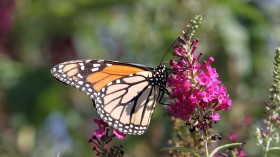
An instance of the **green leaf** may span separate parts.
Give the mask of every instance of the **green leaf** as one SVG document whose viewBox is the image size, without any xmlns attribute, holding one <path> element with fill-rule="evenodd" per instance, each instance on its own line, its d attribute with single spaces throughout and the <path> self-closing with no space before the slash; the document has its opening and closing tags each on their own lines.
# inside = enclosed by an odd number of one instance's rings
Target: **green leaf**
<svg viewBox="0 0 280 157">
<path fill-rule="evenodd" d="M 273 147 L 268 150 L 269 151 L 279 151 L 280 149 L 280 147 Z"/>
<path fill-rule="evenodd" d="M 200 157 L 201 157 L 201 155 L 193 150 L 193 149 L 182 147 L 167 147 L 160 149 L 160 151 L 173 150 L 185 152 L 187 152 L 193 155 L 193 156 Z"/>
<path fill-rule="evenodd" d="M 231 147 L 240 146 L 243 144 L 241 143 L 230 143 L 232 144 L 228 144 L 220 146 L 213 150 L 209 157 L 213 157 L 216 153 L 220 151 Z"/>
</svg>

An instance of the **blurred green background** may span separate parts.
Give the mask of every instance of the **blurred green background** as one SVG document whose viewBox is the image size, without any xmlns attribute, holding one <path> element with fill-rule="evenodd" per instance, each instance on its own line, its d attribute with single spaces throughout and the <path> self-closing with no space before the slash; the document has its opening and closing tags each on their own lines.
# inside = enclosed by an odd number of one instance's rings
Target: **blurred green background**
<svg viewBox="0 0 280 157">
<path fill-rule="evenodd" d="M 233 100 L 232 109 L 222 114 L 221 120 L 214 128 L 217 132 L 221 132 L 224 136 L 223 142 L 227 142 L 229 135 L 235 133 L 239 134 L 238 141 L 246 141 L 245 150 L 249 156 L 259 156 L 260 149 L 256 145 L 252 135 L 254 127 L 264 127 L 261 120 L 264 116 L 264 103 L 267 99 L 269 86 L 272 80 L 273 60 L 275 48 L 280 45 L 280 0 L 255 0 L 250 1 L 240 0 L 142 0 L 135 1 L 129 0 L 0 0 L 0 157 L 55 157 L 59 152 L 61 157 L 84 157 L 95 156 L 91 146 L 87 143 L 94 129 L 93 118 L 98 116 L 93 108 L 90 98 L 81 92 L 73 88 L 62 84 L 53 79 L 50 73 L 50 68 L 56 64 L 67 60 L 88 58 L 95 59 L 107 59 L 134 62 L 147 65 L 152 67 L 159 64 L 162 56 L 181 32 L 187 21 L 193 18 L 195 14 L 200 14 L 205 18 L 196 36 L 200 39 L 199 50 L 205 52 L 206 57 L 212 56 L 216 59 L 214 65 L 217 69 Z M 161 148 L 167 146 L 167 142 L 171 133 L 169 116 L 166 109 L 158 104 L 149 129 L 143 136 L 128 136 L 117 144 L 123 144 L 126 157 L 149 157 L 164 156 L 164 153 L 157 151 Z M 167 61 L 172 58 L 171 50 L 164 61 Z"/>
</svg>

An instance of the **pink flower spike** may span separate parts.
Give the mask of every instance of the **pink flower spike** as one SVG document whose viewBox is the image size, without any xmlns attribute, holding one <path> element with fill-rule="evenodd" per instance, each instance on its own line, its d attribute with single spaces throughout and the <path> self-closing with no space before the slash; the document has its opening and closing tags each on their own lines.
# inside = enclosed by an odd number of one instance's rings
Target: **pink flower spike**
<svg viewBox="0 0 280 157">
<path fill-rule="evenodd" d="M 211 117 L 213 121 L 219 121 L 220 119 L 220 115 L 217 113 L 213 114 L 212 113 Z"/>
<path fill-rule="evenodd" d="M 122 139 L 126 137 L 126 134 L 122 133 L 116 129 L 115 128 L 113 132 L 114 134 L 117 138 Z"/>
<path fill-rule="evenodd" d="M 213 57 L 209 57 L 209 59 L 200 61 L 203 54 L 203 52 L 197 53 L 199 39 L 191 40 L 183 35 L 183 37 L 179 36 L 177 43 L 173 48 L 173 56 L 179 57 L 179 61 L 170 60 L 170 66 L 172 67 L 172 71 L 168 78 L 167 82 L 167 86 L 171 88 L 170 91 L 170 98 L 174 99 L 168 103 L 174 107 L 169 109 L 172 115 L 185 121 L 189 119 L 190 117 L 198 115 L 202 117 L 206 115 L 200 115 L 200 109 L 206 109 L 214 112 L 210 115 L 211 119 L 208 124 L 194 124 L 195 128 L 199 130 L 211 127 L 214 121 L 220 121 L 220 115 L 216 111 L 222 110 L 226 110 L 230 109 L 231 105 L 231 100 L 228 94 L 226 89 L 222 83 L 219 79 L 219 75 L 215 68 L 211 68 L 211 63 L 215 62 Z M 201 128 L 202 125 L 206 127 Z M 209 117 L 208 111 L 207 116 Z M 176 114 L 174 111 L 175 108 Z"/>
</svg>

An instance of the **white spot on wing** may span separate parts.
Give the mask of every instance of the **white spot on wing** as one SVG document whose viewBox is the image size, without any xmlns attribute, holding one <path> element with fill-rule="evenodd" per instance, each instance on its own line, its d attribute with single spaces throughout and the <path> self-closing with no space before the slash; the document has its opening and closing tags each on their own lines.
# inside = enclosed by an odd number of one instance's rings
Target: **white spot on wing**
<svg viewBox="0 0 280 157">
<path fill-rule="evenodd" d="M 59 67 L 59 69 L 61 69 L 65 66 L 61 64 L 60 64 Z"/>
<path fill-rule="evenodd" d="M 83 76 L 79 73 L 76 75 L 80 78 L 83 78 Z"/>
<path fill-rule="evenodd" d="M 108 86 L 112 85 L 112 82 L 111 82 L 106 85 Z"/>
<path fill-rule="evenodd" d="M 93 64 L 93 67 L 99 67 L 101 65 L 99 64 Z"/>
<path fill-rule="evenodd" d="M 94 72 L 98 70 L 100 68 L 92 68 L 91 71 Z"/>
</svg>

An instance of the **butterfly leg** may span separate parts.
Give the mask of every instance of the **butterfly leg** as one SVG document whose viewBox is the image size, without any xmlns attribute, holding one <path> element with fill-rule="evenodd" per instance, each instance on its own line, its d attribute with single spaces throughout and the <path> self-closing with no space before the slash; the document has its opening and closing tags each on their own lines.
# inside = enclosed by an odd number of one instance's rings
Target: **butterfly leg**
<svg viewBox="0 0 280 157">
<path fill-rule="evenodd" d="M 177 112 L 174 106 L 172 105 L 160 102 L 159 103 L 159 104 L 164 105 L 170 107 L 171 107 L 175 114 L 177 113 Z"/>
<path fill-rule="evenodd" d="M 96 105 L 94 100 L 92 100 L 93 104 L 93 106 L 96 110 Z"/>
<path fill-rule="evenodd" d="M 174 111 L 176 115 L 177 112 L 174 106 L 166 103 L 163 103 L 162 101 L 164 94 L 164 93 L 170 96 L 171 96 L 171 95 L 167 89 L 165 89 L 164 88 L 163 93 L 160 98 L 159 100 L 159 104 L 164 105 L 165 105 L 172 108 Z"/>
<path fill-rule="evenodd" d="M 169 96 L 169 97 L 173 97 L 172 96 L 169 91 L 165 88 L 164 87 L 163 92 Z"/>
</svg>

